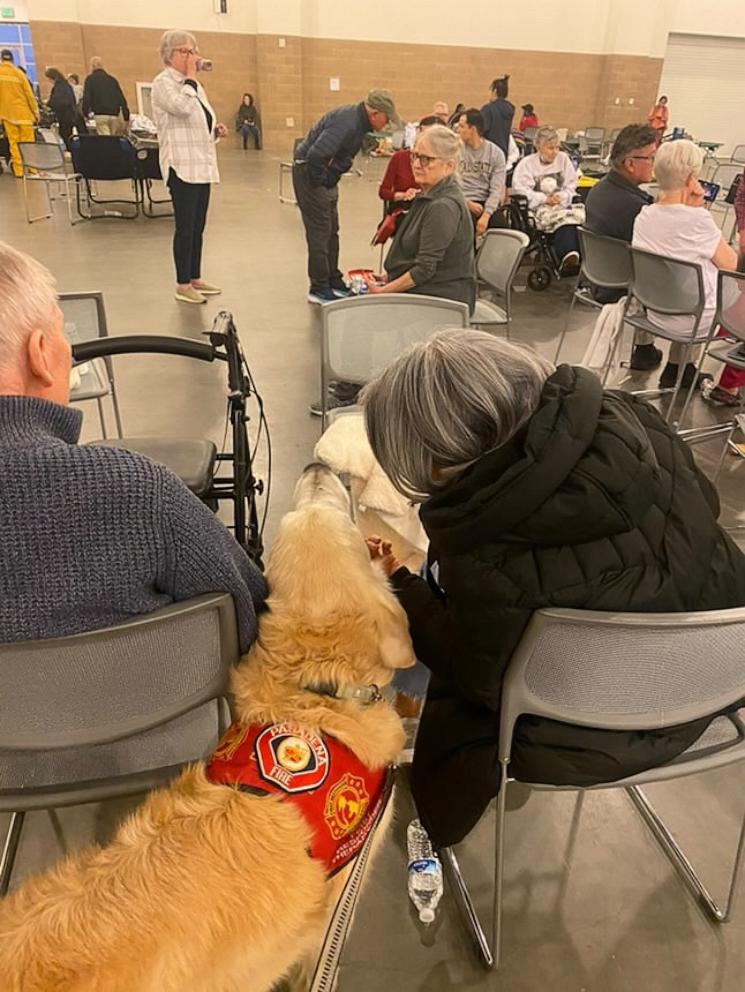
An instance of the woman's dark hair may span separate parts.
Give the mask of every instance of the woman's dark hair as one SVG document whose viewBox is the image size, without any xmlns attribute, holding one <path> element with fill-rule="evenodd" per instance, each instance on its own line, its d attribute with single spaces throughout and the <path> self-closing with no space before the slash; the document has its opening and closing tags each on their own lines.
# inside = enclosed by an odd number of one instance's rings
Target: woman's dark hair
<svg viewBox="0 0 745 992">
<path fill-rule="evenodd" d="M 534 106 L 529 103 L 521 106 L 525 114 L 529 116 L 534 114 Z"/>
<path fill-rule="evenodd" d="M 250 104 L 248 105 L 253 106 L 254 104 L 254 98 L 252 94 L 247 92 L 245 92 L 242 98 L 242 102 L 247 97 L 249 98 Z"/>
<path fill-rule="evenodd" d="M 75 85 L 79 84 L 79 77 L 77 74 L 73 73 L 69 73 L 67 79 L 68 77 L 68 81 L 70 80 L 74 81 Z"/>
<path fill-rule="evenodd" d="M 45 77 L 56 82 L 61 81 L 66 82 L 65 78 L 59 70 L 53 67 L 50 67 L 45 70 Z"/>
<path fill-rule="evenodd" d="M 419 122 L 419 127 L 427 127 L 432 126 L 436 124 L 440 124 L 441 122 L 440 118 L 435 115 L 425 115 Z"/>
<path fill-rule="evenodd" d="M 664 95 L 663 95 L 659 97 L 659 101 L 657 102 L 660 102 L 664 100 L 667 104 L 668 98 L 668 97 Z"/>
<path fill-rule="evenodd" d="M 508 95 L 509 83 L 510 75 L 505 75 L 505 76 L 493 79 L 490 89 L 496 94 L 497 99 L 506 99 Z"/>
</svg>

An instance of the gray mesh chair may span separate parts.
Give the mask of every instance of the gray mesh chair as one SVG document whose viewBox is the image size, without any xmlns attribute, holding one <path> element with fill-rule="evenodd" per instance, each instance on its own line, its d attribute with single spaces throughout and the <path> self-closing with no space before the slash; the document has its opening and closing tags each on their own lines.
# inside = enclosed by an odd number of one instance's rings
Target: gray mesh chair
<svg viewBox="0 0 745 992">
<path fill-rule="evenodd" d="M 638 391 L 637 395 L 653 397 L 672 393 L 665 420 L 670 421 L 681 389 L 683 376 L 692 348 L 697 344 L 708 342 L 710 327 L 701 325 L 706 299 L 701 268 L 698 264 L 667 257 L 634 247 L 630 249 L 632 276 L 624 319 L 626 323 L 653 335 L 684 346 L 683 357 L 679 364 L 678 378 L 672 389 Z M 630 303 L 636 299 L 642 308 L 664 315 L 687 316 L 693 318 L 690 332 L 681 332 L 661 327 L 649 320 L 645 313 L 633 314 L 629 312 Z M 696 377 L 694 377 L 681 413 L 679 423 L 683 420 L 696 386 Z M 698 367 L 702 365 L 706 352 L 704 348 Z"/>
<path fill-rule="evenodd" d="M 504 305 L 500 306 L 488 300 L 478 299 L 470 321 L 472 327 L 487 328 L 492 325 L 506 325 L 507 334 L 509 338 L 509 326 L 512 318 L 511 297 L 513 282 L 530 239 L 526 233 L 517 230 L 501 229 L 487 230 L 476 256 L 476 270 L 478 280 L 486 285 L 490 291 L 498 296 Z"/>
<path fill-rule="evenodd" d="M 72 345 L 108 336 L 108 331 L 103 297 L 101 292 L 65 293 L 59 295 L 59 304 L 63 313 L 65 333 Z M 119 438 L 123 433 L 121 415 L 116 390 L 112 361 L 110 357 L 95 359 L 78 367 L 80 374 L 80 384 L 71 389 L 70 402 L 81 402 L 92 399 L 96 399 L 103 438 L 108 437 L 102 399 L 110 394 Z"/>
<path fill-rule="evenodd" d="M 629 246 L 626 242 L 597 234 L 583 227 L 577 227 L 580 248 L 581 266 L 578 283 L 573 293 L 568 314 L 558 345 L 554 361 L 557 363 L 567 334 L 575 302 L 583 302 L 600 310 L 602 304 L 594 300 L 586 284 L 589 283 L 602 289 L 627 291 L 632 278 L 632 273 Z"/>
<path fill-rule="evenodd" d="M 468 919 L 484 964 L 491 969 L 499 964 L 501 947 L 505 804 L 514 727 L 522 715 L 533 715 L 566 723 L 609 730 L 637 730 L 669 727 L 715 714 L 745 699 L 745 609 L 683 614 L 626 614 L 554 609 L 536 611 L 509 665 L 503 688 L 499 735 L 500 790 L 497 799 L 493 934 L 490 943 L 477 916 L 453 850 L 443 849 L 445 864 L 455 881 L 454 892 Z M 725 766 L 745 759 L 745 726 L 737 712 L 727 717 L 717 717 L 704 734 L 673 762 L 628 778 L 591 787 L 595 789 L 623 788 L 707 915 L 718 923 L 730 919 L 745 843 L 745 819 L 741 828 L 734 868 L 724 909 L 718 906 L 640 788 L 644 784 L 670 780 Z M 535 783 L 525 783 L 535 790 L 578 791 L 578 803 L 586 790 Z"/>
<path fill-rule="evenodd" d="M 0 812 L 12 813 L 0 863 L 0 897 L 7 891 L 26 812 L 99 801 L 140 793 L 169 781 L 186 763 L 206 756 L 229 722 L 227 696 L 230 671 L 239 656 L 234 606 L 229 594 L 211 594 L 174 604 L 114 627 L 59 638 L 0 645 Z"/>
<path fill-rule="evenodd" d="M 582 157 L 586 159 L 599 159 L 602 155 L 605 138 L 605 129 L 601 127 L 587 127 L 584 134 L 579 136 L 579 151 Z"/>
<path fill-rule="evenodd" d="M 72 226 L 77 222 L 73 217 L 72 203 L 80 176 L 69 171 L 62 149 L 56 141 L 50 142 L 20 142 L 18 146 L 23 168 L 22 176 L 25 210 L 28 223 L 33 223 L 42 219 L 47 219 L 53 217 L 55 197 L 51 189 L 55 186 L 62 190 L 66 198 L 69 222 Z M 46 191 L 47 207 L 46 212 L 35 216 L 31 215 L 29 201 L 29 183 L 42 182 Z"/>
<path fill-rule="evenodd" d="M 738 163 L 741 165 L 745 164 L 745 144 L 738 144 L 734 149 L 732 153 L 731 160 L 734 163 Z"/>
<path fill-rule="evenodd" d="M 415 294 L 381 294 L 344 299 L 325 305 L 322 309 L 321 381 L 322 427 L 326 427 L 329 384 L 332 379 L 362 385 L 399 355 L 409 344 L 426 339 L 440 329 L 469 326 L 469 313 L 466 303 Z"/>
</svg>

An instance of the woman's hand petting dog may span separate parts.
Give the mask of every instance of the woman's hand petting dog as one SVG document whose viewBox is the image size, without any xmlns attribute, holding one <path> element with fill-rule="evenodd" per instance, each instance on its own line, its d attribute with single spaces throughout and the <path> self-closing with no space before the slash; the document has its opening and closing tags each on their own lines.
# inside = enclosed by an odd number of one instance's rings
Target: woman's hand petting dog
<svg viewBox="0 0 745 992">
<path fill-rule="evenodd" d="M 398 569 L 402 567 L 401 564 L 392 552 L 392 544 L 376 536 L 370 536 L 366 541 L 371 560 L 380 562 L 386 576 L 390 578 Z"/>
</svg>

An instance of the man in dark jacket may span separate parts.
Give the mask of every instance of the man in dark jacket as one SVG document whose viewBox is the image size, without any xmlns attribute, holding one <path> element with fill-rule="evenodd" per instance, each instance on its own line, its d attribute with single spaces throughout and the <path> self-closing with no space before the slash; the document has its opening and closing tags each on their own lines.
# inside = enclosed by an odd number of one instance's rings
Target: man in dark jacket
<svg viewBox="0 0 745 992">
<path fill-rule="evenodd" d="M 130 119 L 130 113 L 127 102 L 117 79 L 105 71 L 100 57 L 94 56 L 91 60 L 91 73 L 85 78 L 83 97 L 83 113 L 85 117 L 93 113 L 95 120 L 97 133 L 103 135 L 120 134 Z"/>
<path fill-rule="evenodd" d="M 347 295 L 347 289 L 338 266 L 339 245 L 338 196 L 337 185 L 343 174 L 349 171 L 367 133 L 382 130 L 390 121 L 400 124 L 390 92 L 376 89 L 370 91 L 364 102 L 332 109 L 312 126 L 307 135 L 294 151 L 293 185 L 303 221 L 308 249 L 309 302 L 322 304 Z"/>
<path fill-rule="evenodd" d="M 411 782 L 419 813 L 437 845 L 459 842 L 476 824 L 498 788 L 497 741 L 502 678 L 534 610 L 548 606 L 622 612 L 681 612 L 732 608 L 745 605 L 745 558 L 717 522 L 719 506 L 715 490 L 696 466 L 690 451 L 650 405 L 623 392 L 605 391 L 593 373 L 563 364 L 556 370 L 539 355 L 477 331 L 447 331 L 414 348 L 369 384 L 363 397 L 369 438 L 378 461 L 402 494 L 425 500 L 419 513 L 430 540 L 430 563 L 438 563 L 428 582 L 392 561 L 383 562 L 409 619 L 415 653 L 433 674 L 417 738 Z M 601 731 L 525 717 L 517 726 L 511 767 L 518 780 L 583 785 L 618 779 L 674 759 L 701 735 L 709 720 L 672 728 L 631 733 Z"/>
<path fill-rule="evenodd" d="M 632 243 L 634 221 L 642 208 L 654 202 L 653 197 L 641 189 L 641 185 L 651 182 L 656 148 L 656 133 L 649 125 L 631 124 L 622 129 L 615 141 L 611 153 L 611 171 L 589 192 L 586 203 L 586 227 L 594 233 Z M 647 371 L 658 368 L 662 357 L 662 351 L 654 346 L 652 335 L 638 331 L 630 366 L 634 370 Z M 592 298 L 603 304 L 616 302 L 627 294 L 625 290 L 610 290 L 592 286 Z"/>
</svg>

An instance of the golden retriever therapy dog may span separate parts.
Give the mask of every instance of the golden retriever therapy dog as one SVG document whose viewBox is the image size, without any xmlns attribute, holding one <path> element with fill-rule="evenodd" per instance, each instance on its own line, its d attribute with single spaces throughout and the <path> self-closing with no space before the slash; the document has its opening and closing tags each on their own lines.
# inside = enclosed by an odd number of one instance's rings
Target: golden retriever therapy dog
<svg viewBox="0 0 745 992">
<path fill-rule="evenodd" d="M 317 955 L 330 914 L 347 872 L 329 875 L 324 862 L 310 854 L 318 837 L 294 802 L 281 795 L 242 790 L 208 781 L 204 762 L 188 769 L 171 786 L 154 793 L 122 824 L 109 846 L 86 850 L 27 883 L 0 904 L 0 987 L 3 992 L 263 992 L 292 972 L 294 988 L 307 983 L 308 964 Z M 341 483 L 323 466 L 307 467 L 295 490 L 295 510 L 285 516 L 270 556 L 268 609 L 260 618 L 258 640 L 233 674 L 237 724 L 273 728 L 263 742 L 274 771 L 295 783 L 306 783 L 300 768 L 317 768 L 327 740 L 373 773 L 393 763 L 405 739 L 400 720 L 373 687 L 389 683 L 394 669 L 414 664 L 406 618 L 378 568 L 371 563 L 364 540 L 349 517 L 347 495 Z M 337 809 L 353 822 L 359 812 L 353 794 L 336 793 Z M 217 753 L 232 755 L 237 737 L 234 726 Z M 271 739 L 278 725 L 290 731 Z"/>
</svg>

